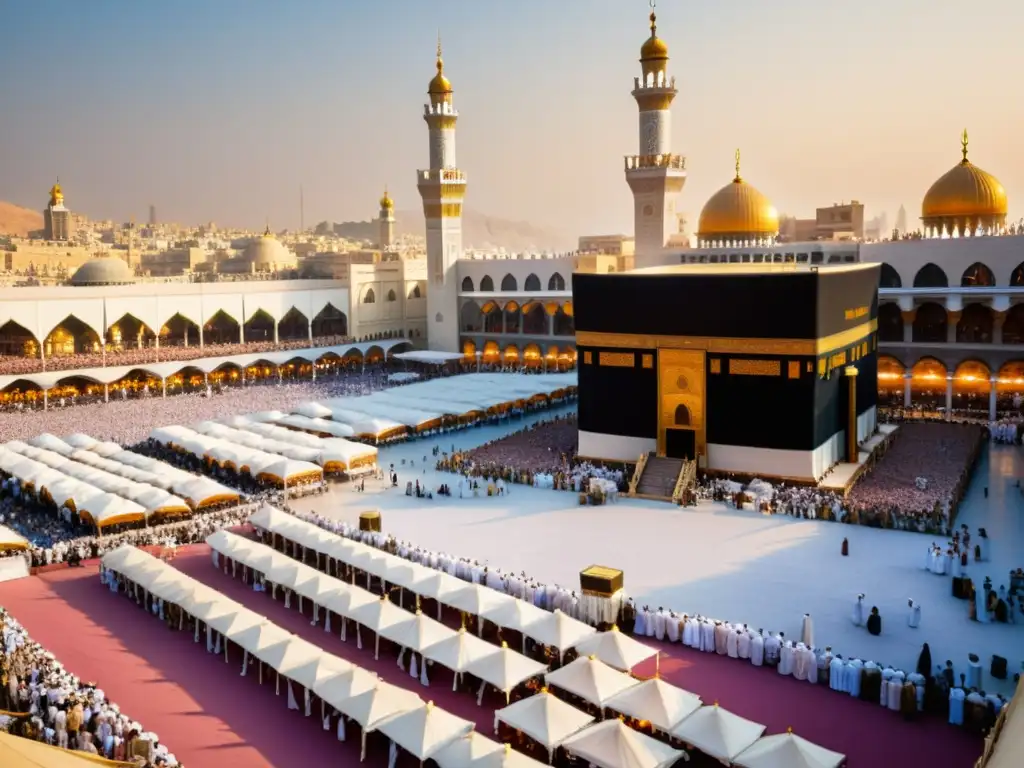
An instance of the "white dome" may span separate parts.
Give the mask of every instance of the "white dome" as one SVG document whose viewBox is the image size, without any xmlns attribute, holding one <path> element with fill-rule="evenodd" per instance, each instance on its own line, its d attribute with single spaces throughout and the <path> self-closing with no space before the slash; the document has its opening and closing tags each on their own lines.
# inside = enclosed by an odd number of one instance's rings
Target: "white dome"
<svg viewBox="0 0 1024 768">
<path fill-rule="evenodd" d="M 287 248 L 273 236 L 265 234 L 253 240 L 246 248 L 242 258 L 249 263 L 258 264 L 278 264 L 295 262 L 295 258 Z"/>
<path fill-rule="evenodd" d="M 115 257 L 100 257 L 87 262 L 77 269 L 71 278 L 71 284 L 76 286 L 93 285 L 112 285 L 133 283 L 135 278 L 131 270 L 123 259 Z"/>
</svg>

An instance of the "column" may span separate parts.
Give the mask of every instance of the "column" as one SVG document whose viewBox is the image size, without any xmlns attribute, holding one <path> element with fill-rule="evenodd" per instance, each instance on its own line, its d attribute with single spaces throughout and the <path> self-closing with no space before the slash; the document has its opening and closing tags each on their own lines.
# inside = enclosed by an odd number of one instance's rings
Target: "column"
<svg viewBox="0 0 1024 768">
<path fill-rule="evenodd" d="M 997 311 L 993 313 L 993 331 L 992 344 L 1003 344 L 1003 327 L 1007 312 L 1001 312 Z"/>
<path fill-rule="evenodd" d="M 548 335 L 553 337 L 554 333 L 554 315 L 547 312 L 546 307 L 545 308 L 545 313 L 547 317 L 548 325 Z"/>
<path fill-rule="evenodd" d="M 166 377 L 165 377 L 163 378 L 162 379 L 162 395 L 165 399 L 167 395 L 167 384 Z"/>
<path fill-rule="evenodd" d="M 48 410 L 48 391 L 45 387 L 43 391 L 44 411 Z"/>
<path fill-rule="evenodd" d="M 844 371 L 848 388 L 848 406 L 846 436 L 846 462 L 851 463 L 857 463 L 859 451 L 858 447 L 857 406 L 856 393 L 858 369 L 854 366 L 847 366 Z"/>
<path fill-rule="evenodd" d="M 277 344 L 279 343 L 279 330 L 278 323 L 276 320 L 274 323 L 274 343 Z"/>
<path fill-rule="evenodd" d="M 951 311 L 947 313 L 947 343 L 955 343 L 957 335 L 957 325 L 962 314 L 960 311 Z"/>
<path fill-rule="evenodd" d="M 104 384 L 104 402 L 109 402 L 109 384 Z"/>
<path fill-rule="evenodd" d="M 993 375 L 990 379 L 989 412 L 989 419 L 991 423 L 997 420 L 997 389 L 998 377 Z"/>
<path fill-rule="evenodd" d="M 308 320 L 308 337 L 311 347 L 313 344 L 314 339 L 312 325 L 312 321 Z"/>
<path fill-rule="evenodd" d="M 945 418 L 946 422 L 951 420 L 951 416 L 953 401 L 953 385 L 954 379 L 952 374 L 948 374 L 946 379 Z"/>
<path fill-rule="evenodd" d="M 903 320 L 903 340 L 905 343 L 909 343 L 913 341 L 913 324 L 916 312 L 912 310 L 910 311 L 900 312 Z"/>
<path fill-rule="evenodd" d="M 906 372 L 903 374 L 904 384 L 904 408 L 910 408 L 912 403 L 912 372 Z"/>
<path fill-rule="evenodd" d="M 244 364 L 241 368 L 240 378 L 241 380 L 241 385 L 244 389 L 246 381 L 245 376 L 245 368 Z"/>
</svg>

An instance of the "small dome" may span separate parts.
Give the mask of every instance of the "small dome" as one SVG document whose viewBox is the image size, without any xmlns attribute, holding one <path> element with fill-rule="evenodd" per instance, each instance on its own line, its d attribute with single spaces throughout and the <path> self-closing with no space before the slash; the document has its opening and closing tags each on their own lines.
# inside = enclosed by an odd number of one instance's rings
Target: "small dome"
<svg viewBox="0 0 1024 768">
<path fill-rule="evenodd" d="M 643 44 L 641 50 L 640 62 L 643 63 L 668 61 L 669 55 L 667 44 L 657 36 L 656 31 L 656 14 L 652 12 L 650 15 L 650 25 L 651 35 Z"/>
<path fill-rule="evenodd" d="M 287 248 L 270 233 L 268 229 L 263 235 L 251 241 L 244 251 L 242 259 L 253 264 L 277 264 L 294 262 L 295 258 Z"/>
<path fill-rule="evenodd" d="M 437 44 L 436 67 L 436 74 L 430 82 L 428 86 L 428 94 L 431 98 L 432 104 L 445 103 L 450 103 L 453 90 L 451 83 L 444 75 L 444 63 L 442 57 L 442 49 L 439 35 Z"/>
<path fill-rule="evenodd" d="M 707 201 L 699 216 L 698 237 L 747 239 L 778 235 L 779 229 L 778 213 L 767 197 L 742 179 L 739 172 L 739 153 L 737 150 L 736 175 L 732 182 L 719 190 Z"/>
<path fill-rule="evenodd" d="M 962 136 L 962 161 L 933 183 L 923 198 L 921 217 L 926 226 L 941 227 L 946 224 L 950 228 L 1003 226 L 1008 208 L 1006 191 L 997 178 L 971 163 L 967 158 L 968 135 L 965 130 Z"/>
<path fill-rule="evenodd" d="M 99 285 L 116 285 L 133 283 L 135 279 L 131 270 L 123 259 L 115 257 L 99 257 L 86 262 L 75 271 L 71 278 L 71 284 L 76 286 Z"/>
<path fill-rule="evenodd" d="M 383 209 L 389 210 L 393 209 L 394 205 L 393 201 L 390 197 L 388 193 L 387 188 L 385 188 L 384 194 L 380 200 L 380 207 Z"/>
</svg>

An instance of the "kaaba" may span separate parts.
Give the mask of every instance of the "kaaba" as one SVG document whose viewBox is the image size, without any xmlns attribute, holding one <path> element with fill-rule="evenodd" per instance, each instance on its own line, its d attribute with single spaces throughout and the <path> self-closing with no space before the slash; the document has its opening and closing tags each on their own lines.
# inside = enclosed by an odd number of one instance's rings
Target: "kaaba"
<svg viewBox="0 0 1024 768">
<path fill-rule="evenodd" d="M 634 462 L 644 453 L 695 460 L 705 471 L 814 483 L 839 461 L 856 461 L 858 444 L 875 431 L 877 391 L 877 321 L 879 264 L 822 265 L 750 263 L 746 264 L 668 266 L 606 274 L 573 274 L 573 295 L 579 375 L 579 456 L 592 459 Z"/>
</svg>

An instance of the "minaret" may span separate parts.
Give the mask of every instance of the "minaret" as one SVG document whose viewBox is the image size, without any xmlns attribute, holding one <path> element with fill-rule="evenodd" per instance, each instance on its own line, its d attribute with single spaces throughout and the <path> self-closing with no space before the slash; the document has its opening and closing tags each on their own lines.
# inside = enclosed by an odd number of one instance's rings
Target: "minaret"
<svg viewBox="0 0 1024 768">
<path fill-rule="evenodd" d="M 455 131 L 458 114 L 453 105 L 453 88 L 445 76 L 439 35 L 436 62 L 437 73 L 428 86 L 429 103 L 425 105 L 424 114 L 429 136 L 429 169 L 417 171 L 417 185 L 422 198 L 426 227 L 427 271 L 427 340 L 429 349 L 453 352 L 459 351 L 458 296 L 456 263 L 462 254 L 462 204 L 466 187 L 466 178 L 456 167 Z"/>
<path fill-rule="evenodd" d="M 674 198 L 682 189 L 686 180 L 685 158 L 671 152 L 671 104 L 676 95 L 675 80 L 667 76 L 668 46 L 656 35 L 656 13 L 650 13 L 650 36 L 642 46 L 640 60 L 643 77 L 635 78 L 632 94 L 639 108 L 639 154 L 624 157 L 626 178 L 634 197 L 634 231 L 637 266 L 641 266 L 641 258 L 658 256 L 677 227 Z"/>
<path fill-rule="evenodd" d="M 378 222 L 379 226 L 379 239 L 378 246 L 382 252 L 390 251 L 393 245 L 394 239 L 394 226 L 395 222 L 394 213 L 394 203 L 385 187 L 384 194 L 380 200 L 380 209 Z"/>
</svg>

